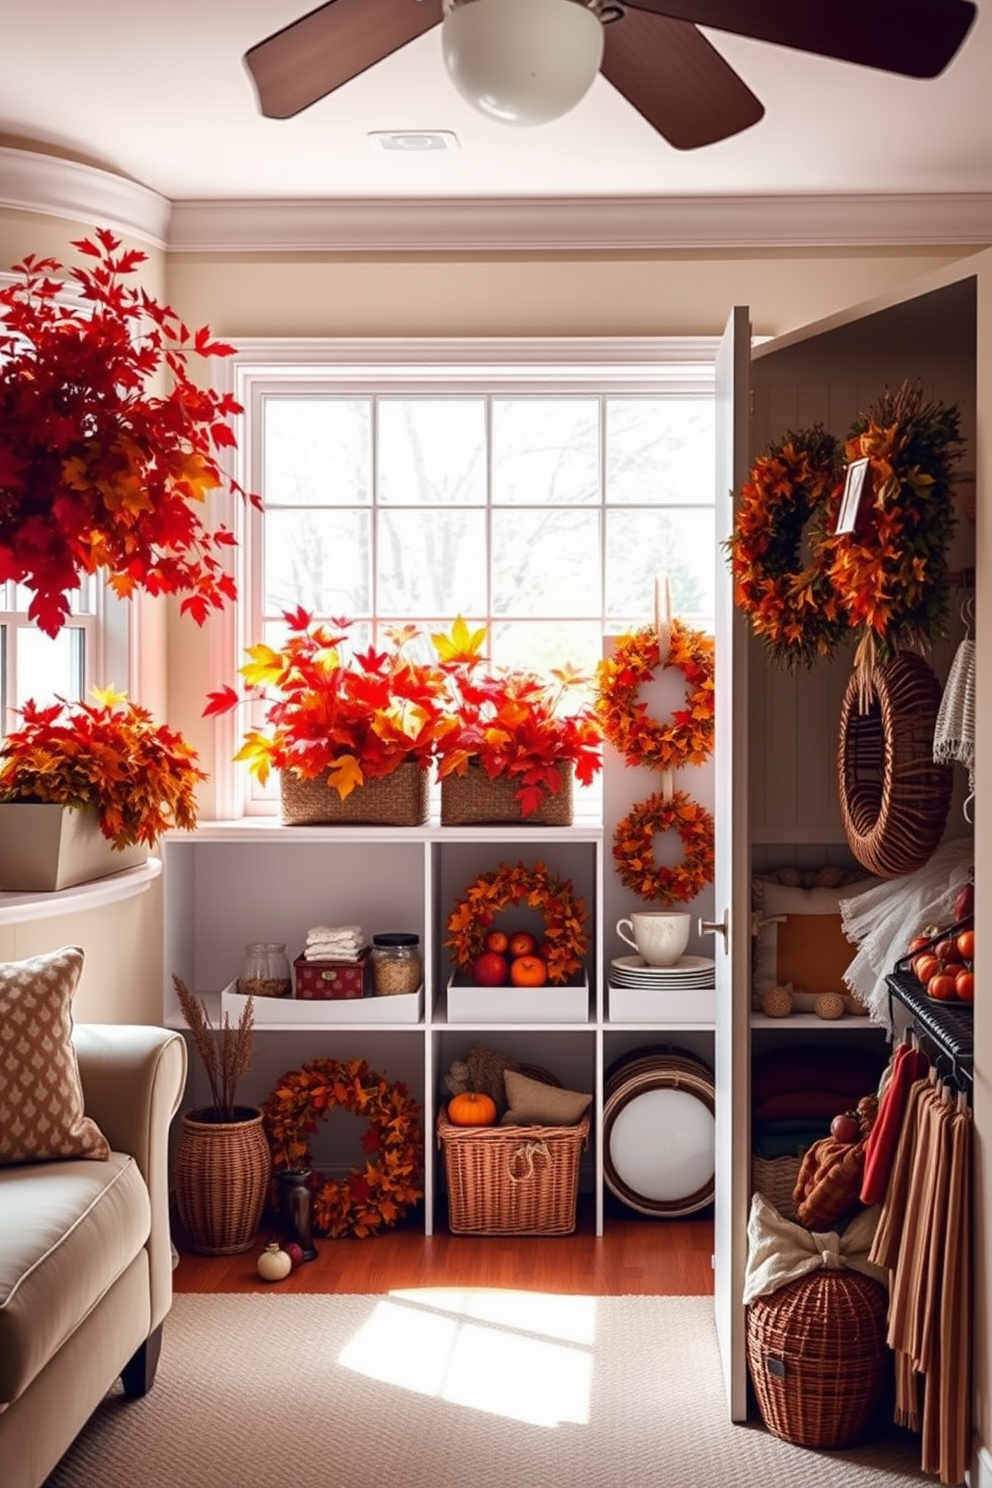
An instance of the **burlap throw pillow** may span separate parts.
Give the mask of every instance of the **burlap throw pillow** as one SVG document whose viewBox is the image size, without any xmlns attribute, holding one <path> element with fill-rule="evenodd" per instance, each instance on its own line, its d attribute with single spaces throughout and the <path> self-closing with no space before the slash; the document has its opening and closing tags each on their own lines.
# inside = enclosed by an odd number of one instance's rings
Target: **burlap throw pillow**
<svg viewBox="0 0 992 1488">
<path fill-rule="evenodd" d="M 76 1056 L 71 1040 L 72 1024 L 71 1002 L 83 967 L 83 950 L 72 946 L 17 962 L 0 963 L 0 1165 L 64 1158 L 108 1159 L 110 1146 L 96 1124 L 86 1116 Z"/>
<path fill-rule="evenodd" d="M 581 1120 L 592 1101 L 592 1095 L 549 1086 L 507 1068 L 504 1078 L 509 1109 L 500 1122 L 504 1125 L 537 1125 L 556 1126 L 575 1125 Z"/>
</svg>

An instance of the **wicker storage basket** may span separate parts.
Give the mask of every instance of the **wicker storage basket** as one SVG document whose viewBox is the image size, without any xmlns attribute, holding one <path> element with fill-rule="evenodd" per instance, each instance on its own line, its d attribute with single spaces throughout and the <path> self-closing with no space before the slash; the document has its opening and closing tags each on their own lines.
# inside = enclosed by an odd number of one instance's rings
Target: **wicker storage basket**
<svg viewBox="0 0 992 1488">
<path fill-rule="evenodd" d="M 756 1156 L 752 1156 L 752 1190 L 761 1193 L 783 1217 L 797 1223 L 797 1208 L 793 1193 L 800 1169 L 802 1158 L 789 1155 L 771 1159 Z"/>
<path fill-rule="evenodd" d="M 442 1110 L 437 1123 L 437 1143 L 443 1149 L 448 1190 L 449 1228 L 456 1234 L 501 1235 L 566 1235 L 575 1230 L 580 1157 L 587 1143 L 590 1125 L 588 1116 L 575 1126 L 531 1126 L 459 1127 L 448 1122 Z"/>
<path fill-rule="evenodd" d="M 933 762 L 934 731 L 942 695 L 941 685 L 929 665 L 918 655 L 902 651 L 876 669 L 867 685 L 868 695 L 863 709 L 862 692 L 865 685 L 856 673 L 848 683 L 841 711 L 838 768 L 841 814 L 849 846 L 856 859 L 873 874 L 885 880 L 904 876 L 927 864 L 941 840 L 952 800 L 953 766 Z"/>
<path fill-rule="evenodd" d="M 808 1448 L 842 1448 L 865 1438 L 879 1414 L 891 1358 L 886 1342 L 887 1296 L 883 1286 L 856 1271 L 824 1270 L 803 1277 L 747 1306 L 747 1360 L 760 1413 L 768 1430 L 785 1441 Z"/>
<path fill-rule="evenodd" d="M 326 774 L 312 779 L 304 779 L 289 771 L 280 772 L 281 815 L 284 823 L 290 825 L 363 825 L 416 826 L 426 822 L 429 809 L 429 771 L 413 762 L 406 762 L 390 775 L 368 780 L 342 800 L 335 788 L 328 786 Z"/>
<path fill-rule="evenodd" d="M 450 775 L 441 780 L 441 824 L 448 826 L 492 823 L 503 824 L 565 826 L 571 825 L 573 820 L 574 767 L 570 762 L 559 766 L 562 784 L 558 792 L 545 796 L 537 810 L 526 816 L 522 815 L 520 803 L 515 797 L 521 783 L 515 777 L 491 779 L 479 764 L 470 764 L 466 775 Z"/>
<path fill-rule="evenodd" d="M 258 1107 L 234 1107 L 236 1120 L 224 1123 L 210 1117 L 217 1115 L 209 1108 L 197 1108 L 184 1114 L 173 1169 L 173 1184 L 177 1208 L 191 1250 L 205 1255 L 228 1255 L 244 1252 L 253 1246 L 266 1201 L 271 1169 L 270 1151 L 263 1124 L 263 1114 Z"/>
</svg>

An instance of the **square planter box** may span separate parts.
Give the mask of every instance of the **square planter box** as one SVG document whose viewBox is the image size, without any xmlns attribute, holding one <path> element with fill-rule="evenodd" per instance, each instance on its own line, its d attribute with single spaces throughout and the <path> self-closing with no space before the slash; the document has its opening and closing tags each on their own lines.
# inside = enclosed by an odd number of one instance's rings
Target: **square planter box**
<svg viewBox="0 0 992 1488">
<path fill-rule="evenodd" d="M 387 996 L 366 996 L 362 998 L 310 1000 L 293 997 L 275 998 L 256 998 L 254 1008 L 256 1024 L 265 1026 L 280 1025 L 287 1026 L 322 1023 L 333 1024 L 417 1024 L 423 1015 L 424 988 L 422 984 L 416 993 Z M 221 996 L 221 1012 L 229 1014 L 232 1022 L 236 1022 L 248 998 L 237 993 L 235 981 L 223 989 Z"/>
<path fill-rule="evenodd" d="M 11 802 L 0 804 L 0 890 L 11 892 L 51 892 L 105 877 L 148 862 L 149 848 L 143 844 L 121 851 L 115 850 L 100 830 L 96 812 L 91 808 L 69 808 L 57 804 Z"/>
<path fill-rule="evenodd" d="M 712 1024 L 715 1019 L 715 988 L 703 988 L 688 990 L 645 989 L 610 986 L 608 990 L 608 1018 L 611 1023 L 628 1023 L 668 1025 L 681 1024 Z"/>
<path fill-rule="evenodd" d="M 509 986 L 486 987 L 467 982 L 461 973 L 455 973 L 449 979 L 447 990 L 447 1020 L 449 1024 L 492 1023 L 586 1023 L 589 1015 L 589 988 L 586 976 L 579 984 L 573 985 L 520 988 Z"/>
</svg>

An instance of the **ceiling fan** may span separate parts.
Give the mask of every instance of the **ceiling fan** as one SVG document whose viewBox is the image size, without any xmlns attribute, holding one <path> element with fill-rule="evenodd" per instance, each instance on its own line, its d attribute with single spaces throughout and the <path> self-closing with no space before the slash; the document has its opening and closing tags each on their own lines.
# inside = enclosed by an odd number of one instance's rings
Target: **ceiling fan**
<svg viewBox="0 0 992 1488">
<path fill-rule="evenodd" d="M 563 114 L 581 98 L 599 71 L 670 145 L 689 150 L 727 138 L 757 122 L 765 113 L 762 104 L 697 27 L 704 27 L 913 78 L 935 78 L 956 55 L 976 15 L 972 0 L 621 0 L 329 0 L 249 49 L 244 59 L 255 85 L 262 113 L 275 119 L 294 116 L 440 23 L 445 63 L 457 89 L 482 111 L 510 123 L 538 123 Z"/>
</svg>

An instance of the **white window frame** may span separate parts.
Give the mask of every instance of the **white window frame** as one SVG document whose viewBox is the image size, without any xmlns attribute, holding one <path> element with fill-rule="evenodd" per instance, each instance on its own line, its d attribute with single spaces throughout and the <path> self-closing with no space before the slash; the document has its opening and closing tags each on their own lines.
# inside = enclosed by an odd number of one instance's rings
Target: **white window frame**
<svg viewBox="0 0 992 1488">
<path fill-rule="evenodd" d="M 247 338 L 235 340 L 236 352 L 213 369 L 216 388 L 231 393 L 246 411 L 239 421 L 237 444 L 227 460 L 229 473 L 247 489 L 259 489 L 258 442 L 251 446 L 247 421 L 263 386 L 291 385 L 319 371 L 333 393 L 411 393 L 428 386 L 438 396 L 482 390 L 504 394 L 593 394 L 606 396 L 683 394 L 700 396 L 713 393 L 717 337 L 644 338 L 405 338 L 401 339 Z M 249 638 L 251 596 L 260 584 L 260 557 L 250 543 L 251 510 L 242 505 L 232 523 L 238 543 L 230 558 L 240 600 L 227 608 L 212 629 L 211 675 L 218 686 L 239 672 Z M 246 815 L 270 815 L 275 808 L 251 800 L 247 772 L 232 763 L 245 721 L 233 710 L 214 721 L 215 799 L 219 819 L 236 819 Z"/>
</svg>

